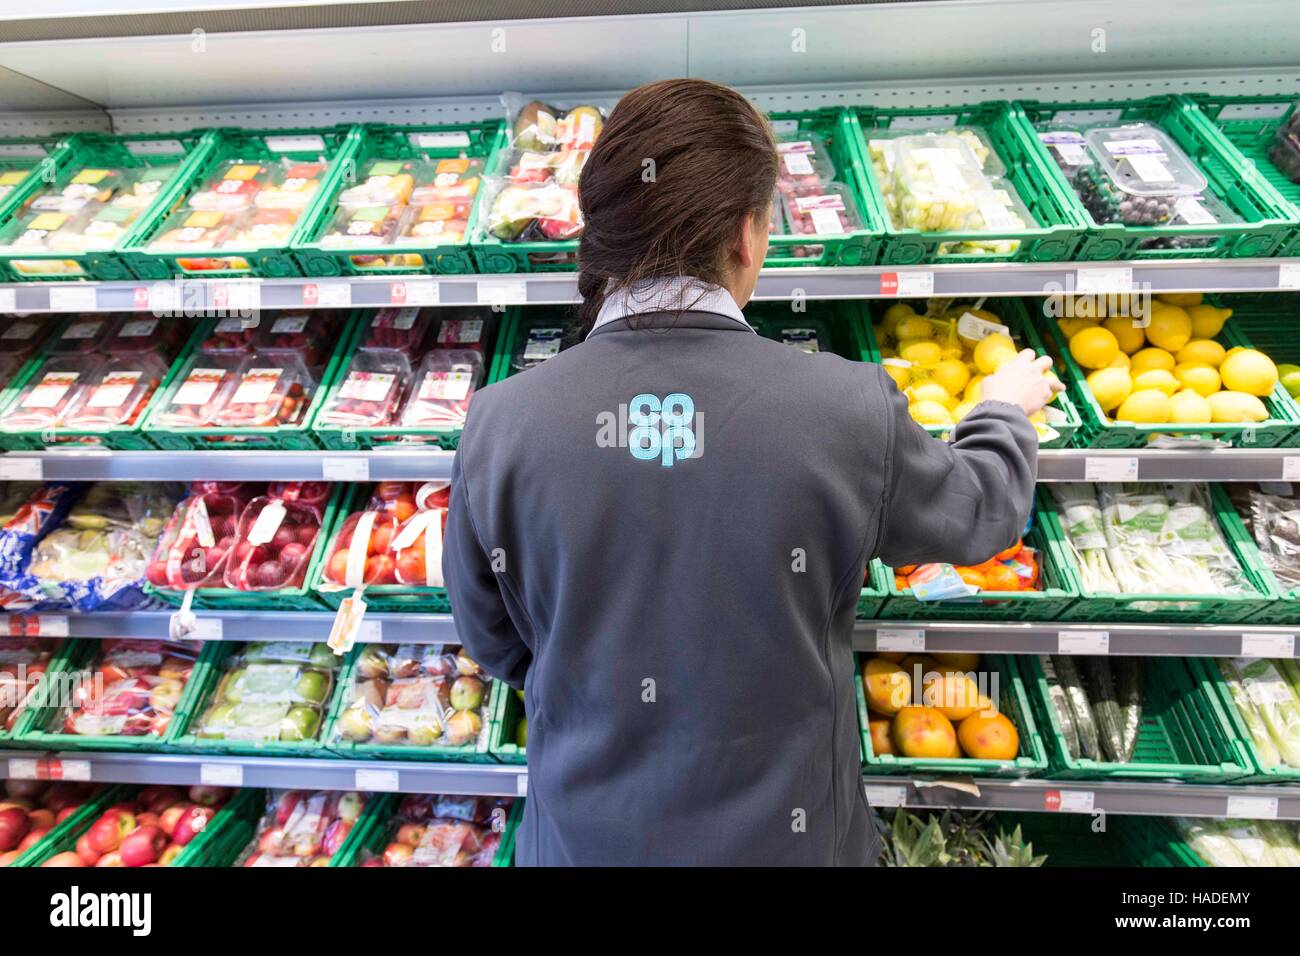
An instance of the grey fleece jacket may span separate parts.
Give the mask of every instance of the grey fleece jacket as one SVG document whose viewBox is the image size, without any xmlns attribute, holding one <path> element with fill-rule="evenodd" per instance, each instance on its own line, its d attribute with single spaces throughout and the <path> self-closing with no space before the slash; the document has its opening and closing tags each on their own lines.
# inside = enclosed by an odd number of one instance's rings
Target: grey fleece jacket
<svg viewBox="0 0 1300 956">
<path fill-rule="evenodd" d="M 933 439 L 908 416 L 906 399 L 880 367 L 767 341 L 726 316 L 690 312 L 637 317 L 652 328 L 631 329 L 623 319 L 601 326 L 583 343 L 475 395 L 456 457 L 443 564 L 458 632 L 469 653 L 493 676 L 524 690 L 528 727 L 528 801 L 516 842 L 519 865 L 747 864 L 860 865 L 874 862 L 881 848 L 863 795 L 851 644 L 855 608 L 867 561 L 977 563 L 1016 540 L 1030 512 L 1036 471 L 1037 437 L 1022 410 L 1009 404 L 983 402 L 956 427 L 950 444 Z"/>
</svg>

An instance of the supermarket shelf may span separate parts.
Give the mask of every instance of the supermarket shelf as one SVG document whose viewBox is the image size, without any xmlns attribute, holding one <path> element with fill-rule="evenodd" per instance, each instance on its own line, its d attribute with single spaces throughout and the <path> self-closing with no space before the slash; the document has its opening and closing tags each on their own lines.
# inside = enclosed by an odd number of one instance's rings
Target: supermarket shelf
<svg viewBox="0 0 1300 956">
<path fill-rule="evenodd" d="M 1193 626 L 1174 624 L 1139 625 L 1056 622 L 1039 623 L 984 621 L 963 622 L 897 621 L 877 620 L 856 622 L 853 647 L 861 651 L 964 652 L 1018 654 L 1049 654 L 1066 653 L 1121 656 L 1151 656 L 1262 657 L 1295 656 L 1295 635 L 1300 626 L 1300 613 L 1295 628 L 1260 626 L 1246 624 Z M 942 607 L 934 612 L 942 617 Z"/>
<path fill-rule="evenodd" d="M 122 451 L 71 449 L 9 452 L 0 455 L 0 480 L 178 480 L 334 480 L 341 481 L 450 479 L 454 452 L 411 445 L 404 448 L 349 451 L 208 450 L 190 451 Z M 1300 481 L 1300 449 L 1208 449 L 1186 448 L 1174 450 L 1153 449 L 1121 450 L 1052 449 L 1039 451 L 1039 482 L 1094 481 Z"/>
<path fill-rule="evenodd" d="M 278 309 L 344 305 L 375 307 L 407 303 L 458 305 L 570 304 L 579 302 L 576 273 L 412 277 L 371 276 L 334 279 L 175 279 L 169 282 L 41 282 L 0 284 L 0 312 L 149 311 L 162 316 L 238 311 L 242 308 Z M 902 268 L 892 266 L 767 269 L 759 275 L 755 300 L 895 298 L 899 293 L 882 289 L 882 276 L 902 289 L 924 288 L 939 296 L 1034 296 L 1086 289 L 1093 291 L 1147 290 L 1153 292 L 1172 291 L 1263 292 L 1300 289 L 1300 259 L 1218 259 L 1079 263 L 964 263 Z"/>
<path fill-rule="evenodd" d="M 1170 781 L 1096 781 L 1008 780 L 965 777 L 956 779 L 900 778 L 868 776 L 865 784 L 868 800 L 875 807 L 900 806 L 927 808 L 981 809 L 1032 812 L 1110 813 L 1124 815 L 1186 816 L 1300 820 L 1300 786 L 1199 785 Z"/>
<path fill-rule="evenodd" d="M 238 641 L 274 638 L 278 640 L 324 642 L 328 637 L 336 614 L 331 611 L 296 611 L 210 610 L 194 609 L 197 626 L 191 636 L 208 640 Z M 47 613 L 2 615 L 8 627 L 0 628 L 0 633 L 95 638 L 120 638 L 155 639 L 168 637 L 173 610 L 130 611 L 71 614 Z M 392 613 L 370 612 L 365 617 L 358 641 L 369 643 L 384 641 L 408 644 L 438 644 L 459 641 L 451 615 L 424 613 Z"/>
<path fill-rule="evenodd" d="M 518 795 L 526 787 L 526 768 L 506 765 L 230 756 L 165 753 L 109 753 L 0 751 L 0 775 L 16 779 L 71 779 L 110 783 L 201 784 L 231 786 L 492 795 Z"/>
</svg>

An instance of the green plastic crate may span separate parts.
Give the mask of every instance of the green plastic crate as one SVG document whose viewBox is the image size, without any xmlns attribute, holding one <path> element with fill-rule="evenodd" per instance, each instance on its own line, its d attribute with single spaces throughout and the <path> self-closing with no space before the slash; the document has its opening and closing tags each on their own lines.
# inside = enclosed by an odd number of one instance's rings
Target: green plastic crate
<svg viewBox="0 0 1300 956">
<path fill-rule="evenodd" d="M 1281 256 L 1300 256 L 1300 184 L 1288 179 L 1268 156 L 1275 132 L 1294 112 L 1298 97 L 1269 95 L 1230 97 L 1216 97 L 1209 94 L 1193 94 L 1191 98 L 1202 113 L 1213 123 L 1253 166 L 1254 171 L 1262 176 L 1282 198 L 1288 207 L 1286 211 L 1294 227 L 1291 235 L 1275 253 Z"/>
<path fill-rule="evenodd" d="M 186 695 L 188 707 L 177 711 L 173 718 L 174 732 L 169 732 L 168 749 L 184 752 L 253 756 L 333 757 L 334 753 L 325 745 L 331 722 L 329 718 L 343 691 L 342 677 L 345 667 L 336 670 L 334 687 L 321 707 L 321 721 L 315 738 L 299 741 L 228 740 L 199 737 L 196 732 L 198 723 L 207 709 L 225 671 L 225 662 L 243 649 L 244 644 L 237 642 L 213 642 L 213 653 L 205 656 L 193 673 Z"/>
<path fill-rule="evenodd" d="M 1093 829 L 1096 822 L 1092 815 L 1042 812 L 1021 814 L 997 813 L 994 827 L 1002 826 L 1009 834 L 1018 824 L 1025 839 L 1032 842 L 1035 854 L 1047 854 L 1046 867 L 1179 867 L 1191 865 L 1173 849 L 1179 840 L 1164 822 L 1156 818 L 1112 815 L 1105 820 L 1105 829 L 1099 832 Z"/>
<path fill-rule="evenodd" d="M 488 385 L 503 380 L 518 372 L 512 365 L 512 357 L 519 342 L 529 329 L 539 326 L 570 328 L 573 323 L 572 313 L 565 307 L 530 307 L 526 311 L 518 307 L 506 309 L 505 318 L 498 332 L 492 360 L 487 379 Z M 569 347 L 566 341 L 561 348 Z"/>
<path fill-rule="evenodd" d="M 856 618 L 860 620 L 868 620 L 876 618 L 884 607 L 890 588 L 890 571 L 877 559 L 873 559 L 867 566 L 865 580 L 858 599 Z"/>
<path fill-rule="evenodd" d="M 1218 485 L 1210 485 L 1211 505 L 1229 548 L 1254 591 L 1249 594 L 1176 594 L 1104 593 L 1089 591 L 1076 572 L 1079 598 L 1059 619 L 1065 621 L 1155 623 L 1227 624 L 1247 620 L 1278 598 L 1255 546 L 1227 496 Z M 1046 502 L 1055 518 L 1060 521 L 1050 503 Z"/>
<path fill-rule="evenodd" d="M 861 678 L 864 663 L 871 655 L 855 654 L 854 688 L 857 700 L 864 773 L 869 780 L 874 775 L 908 775 L 924 773 L 1017 777 L 1038 775 L 1048 767 L 1046 752 L 1027 699 L 1024 682 L 1013 657 L 1008 655 L 983 655 L 978 673 L 981 677 L 986 672 L 998 679 L 996 694 L 990 681 L 989 691 L 1003 713 L 1016 725 L 1019 738 L 1019 754 L 1012 760 L 972 758 L 925 758 L 874 754 L 870 737 L 868 708 Z"/>
<path fill-rule="evenodd" d="M 851 113 L 859 129 L 858 146 L 863 191 L 874 207 L 874 218 L 881 223 L 885 231 L 880 263 L 908 265 L 917 263 L 1021 261 L 1050 262 L 1070 260 L 1078 243 L 1081 225 L 1060 185 L 1047 177 L 1033 149 L 1023 115 L 1009 102 L 987 102 L 974 105 L 918 108 L 855 107 Z M 869 142 L 878 131 L 907 129 L 909 135 L 959 126 L 981 126 L 1007 169 L 1007 177 L 1038 225 L 1019 230 L 955 231 L 923 232 L 915 229 L 895 227 L 888 213 L 887 202 L 871 161 Z M 994 240 L 1017 240 L 1019 244 L 1012 252 L 961 252 L 954 248 L 955 244 L 985 242 Z"/>
<path fill-rule="evenodd" d="M 1270 395 L 1262 398 L 1270 417 L 1259 423 L 1217 423 L 1189 424 L 1116 422 L 1105 415 L 1086 382 L 1087 374 L 1070 353 L 1066 338 L 1056 322 L 1044 315 L 1050 349 L 1067 390 L 1080 414 L 1081 426 L 1074 439 L 1076 447 L 1117 448 L 1222 446 L 1268 448 L 1286 445 L 1300 426 L 1300 415 L 1296 411 L 1295 404 L 1280 385 L 1276 385 Z M 1245 343 L 1234 319 L 1229 319 L 1216 340 L 1226 348 Z"/>
<path fill-rule="evenodd" d="M 175 177 L 162 191 L 147 215 L 141 217 L 119 245 L 118 253 L 138 279 L 161 280 L 174 276 L 283 278 L 301 274 L 291 249 L 331 193 L 330 185 L 337 180 L 360 139 L 355 126 L 341 125 L 327 128 L 255 130 L 225 129 L 208 131 L 205 151 L 186 167 L 183 176 Z M 149 245 L 163 232 L 173 211 L 183 208 L 190 195 L 227 161 L 236 160 L 252 163 L 284 158 L 302 162 L 326 161 L 327 165 L 319 179 L 320 183 L 283 242 L 232 244 L 208 252 L 177 250 L 150 250 Z"/>
<path fill-rule="evenodd" d="M 1278 364 L 1300 364 L 1300 342 L 1296 335 L 1297 306 L 1294 293 L 1270 293 L 1253 295 L 1236 295 L 1225 301 L 1234 308 L 1234 315 L 1225 329 L 1234 343 L 1261 350 Z M 1280 443 L 1282 447 L 1300 447 L 1300 406 L 1280 384 L 1270 398 L 1275 398 L 1297 424 L 1295 429 Z"/>
<path fill-rule="evenodd" d="M 1190 101 L 1171 93 L 1146 99 L 1056 103 L 1021 101 L 1016 104 L 1033 127 L 1055 121 L 1080 124 L 1149 122 L 1163 129 L 1182 149 L 1207 178 L 1207 192 L 1230 207 L 1243 222 L 1206 225 L 1127 226 L 1119 223 L 1096 224 L 1047 150 L 1031 127 L 1029 144 L 1036 153 L 1038 165 L 1068 199 L 1074 215 L 1086 228 L 1076 256 L 1081 260 L 1118 260 L 1140 258 L 1218 258 L 1272 256 L 1295 227 L 1291 208 L 1270 184 L 1252 171 L 1239 151 Z M 1151 248 L 1148 243 L 1183 242 L 1177 248 Z"/>
<path fill-rule="evenodd" d="M 1011 329 L 1013 340 L 1025 347 L 1031 348 L 1039 355 L 1048 355 L 1047 351 L 1032 322 L 1022 299 L 1009 297 L 987 300 L 982 307 L 996 315 Z M 1058 395 L 1050 407 L 1054 409 L 1050 426 L 1058 436 L 1039 443 L 1041 448 L 1067 447 L 1081 426 L 1080 414 L 1067 391 Z M 873 323 L 880 320 L 866 313 L 855 328 L 856 346 L 862 360 L 880 364 L 882 360 L 880 348 L 875 336 Z M 937 438 L 947 440 L 954 426 L 938 425 L 923 425 L 926 431 Z M 882 316 L 890 304 L 877 301 L 871 304 L 876 316 Z"/>
<path fill-rule="evenodd" d="M 349 867 L 361 866 L 368 858 L 381 856 L 390 836 L 392 818 L 400 805 L 401 794 L 391 794 L 374 801 L 373 812 L 369 806 L 365 815 L 338 853 L 332 859 L 330 866 Z M 501 840 L 491 863 L 491 867 L 507 867 L 513 864 L 514 835 L 522 815 L 524 798 L 517 798 L 513 802 L 507 816 Z"/>
<path fill-rule="evenodd" d="M 47 664 L 45 672 L 33 688 L 23 712 L 18 715 L 11 730 L 6 731 L 0 723 L 0 743 L 7 747 L 21 748 L 26 747 L 38 748 L 36 744 L 23 742 L 21 735 L 37 721 L 38 715 L 45 705 L 47 686 L 45 676 L 61 670 L 69 656 L 74 653 L 74 641 L 63 639 L 53 652 Z"/>
<path fill-rule="evenodd" d="M 74 751 L 79 750 L 145 752 L 164 750 L 177 733 L 177 716 L 192 705 L 198 693 L 197 677 L 201 664 L 215 655 L 219 646 L 217 642 L 208 642 L 201 650 L 165 733 L 161 736 L 97 735 L 70 734 L 61 730 L 65 708 L 51 705 L 44 699 L 24 725 L 14 727 L 21 745 L 53 751 Z M 83 670 L 89 673 L 101 644 L 100 639 L 80 639 L 70 642 L 67 652 L 58 662 L 57 670 L 52 666 L 51 671 L 66 679 Z"/>
<path fill-rule="evenodd" d="M 1051 765 L 1047 776 L 1056 779 L 1159 779 L 1201 783 L 1222 783 L 1241 779 L 1249 774 L 1251 765 L 1246 751 L 1228 730 L 1230 726 L 1217 689 L 1193 658 L 1147 658 L 1142 698 L 1142 716 L 1133 761 L 1121 763 L 1069 755 L 1060 722 L 1050 699 L 1042 662 L 1034 655 L 1025 655 L 1020 662 L 1039 723 L 1047 740 Z"/>
<path fill-rule="evenodd" d="M 0 430 L 0 449 L 11 450 L 71 449 L 76 450 L 92 447 L 116 450 L 153 450 L 157 447 L 143 432 L 143 425 L 159 396 L 167 391 L 183 363 L 183 358 L 202 341 L 197 326 L 186 339 L 169 365 L 153 395 L 132 424 L 90 429 L 60 428 L 18 431 Z M 52 356 L 47 352 L 42 352 L 28 363 L 15 379 L 13 384 L 0 393 L 0 418 L 9 411 L 28 382 L 42 371 Z M 68 325 L 82 317 L 74 316 L 67 320 Z"/>
<path fill-rule="evenodd" d="M 40 187 L 41 183 L 53 180 L 57 174 L 58 168 L 55 160 L 69 134 L 44 137 L 0 137 L 0 223 L 7 222 L 14 211 L 23 206 L 29 196 Z"/>
<path fill-rule="evenodd" d="M 893 569 L 884 568 L 887 596 L 878 617 L 891 620 L 1019 620 L 1050 621 L 1060 618 L 1078 598 L 1080 593 L 1058 520 L 1039 490 L 1032 529 L 1024 536 L 1024 543 L 1038 551 L 1042 591 L 982 592 L 974 598 L 923 602 L 896 588 Z"/>
<path fill-rule="evenodd" d="M 188 843 L 171 863 L 171 867 L 225 867 L 231 865 L 251 837 L 261 812 L 264 808 L 265 792 L 259 789 L 241 789 L 220 808 L 208 824 Z"/>
<path fill-rule="evenodd" d="M 327 449 L 342 450 L 371 449 L 392 446 L 432 446 L 452 450 L 457 447 L 463 427 L 388 425 L 390 426 L 346 428 L 321 422 L 322 413 L 318 412 L 314 417 L 313 430 L 319 442 Z M 320 404 L 321 410 L 329 407 L 347 379 L 350 365 L 369 329 L 373 313 L 367 312 L 345 338 L 345 347 L 334 374 Z M 484 321 L 483 379 L 478 388 L 484 387 L 489 381 L 494 355 L 495 341 L 503 324 L 500 314 L 485 307 L 480 310 Z M 428 351 L 411 360 L 412 376 Z"/>
<path fill-rule="evenodd" d="M 335 730 L 338 719 L 352 701 L 357 661 L 365 645 L 353 648 L 340 674 L 339 691 L 333 699 L 321 737 L 326 747 L 334 754 L 348 759 L 363 759 L 484 763 L 495 762 L 487 750 L 492 724 L 492 702 L 496 681 L 489 679 L 484 701 L 480 710 L 482 729 L 473 743 L 462 746 L 451 746 L 440 744 L 421 746 L 405 744 L 359 743 L 335 738 Z"/>
<path fill-rule="evenodd" d="M 501 681 L 492 681 L 491 728 L 489 739 L 489 751 L 499 762 L 516 765 L 526 765 L 526 747 L 518 746 L 516 735 L 519 721 L 525 717 L 523 702 L 513 688 Z"/>
<path fill-rule="evenodd" d="M 172 396 L 185 382 L 192 366 L 204 367 L 205 356 L 197 349 L 222 319 L 211 318 L 202 324 L 191 340 L 192 345 L 185 351 L 169 373 L 169 385 L 165 388 L 160 387 L 141 418 L 143 434 L 159 449 L 180 451 L 218 449 L 259 450 L 316 450 L 320 445 L 312 426 L 335 378 L 344 366 L 344 356 L 352 328 L 345 322 L 342 333 L 331 354 L 321 370 L 316 388 L 300 421 L 290 426 L 221 427 L 217 426 L 182 428 L 164 425 L 157 421 L 170 403 Z"/>
<path fill-rule="evenodd" d="M 99 817 L 106 809 L 124 798 L 131 792 L 131 788 L 123 785 L 107 786 L 99 795 L 89 800 L 79 809 L 53 828 L 40 840 L 14 859 L 10 867 L 38 867 L 59 853 L 74 851 L 77 840 Z"/>
<path fill-rule="evenodd" d="M 220 587 L 196 588 L 192 606 L 196 610 L 320 610 L 322 606 L 330 607 L 311 586 L 320 564 L 325 560 L 325 550 L 328 540 L 326 532 L 332 525 L 342 499 L 349 491 L 350 485 L 339 483 L 334 486 L 322 514 L 321 528 L 317 535 L 302 585 L 270 591 L 241 591 Z M 185 591 L 162 588 L 146 583 L 145 592 L 174 607 L 179 607 L 184 603 Z"/>
<path fill-rule="evenodd" d="M 468 243 L 469 225 L 460 241 L 442 243 L 389 245 L 380 243 L 344 247 L 330 246 L 322 241 L 329 231 L 338 210 L 338 194 L 366 178 L 373 163 L 388 161 L 431 160 L 454 158 L 486 158 L 499 136 L 502 122 L 452 125 L 411 125 L 368 124 L 359 128 L 359 143 L 328 185 L 329 198 L 314 209 L 312 221 L 306 222 L 292 248 L 305 276 L 426 275 L 473 273 L 475 267 Z M 485 190 L 480 189 L 469 199 L 471 220 L 476 204 Z"/>
<path fill-rule="evenodd" d="M 1300 769 L 1281 763 L 1272 767 L 1265 767 L 1258 749 L 1232 696 L 1231 690 L 1222 676 L 1216 661 L 1208 659 L 1200 659 L 1191 661 L 1200 667 L 1202 678 L 1215 692 L 1225 715 L 1229 731 L 1233 739 L 1246 756 L 1245 762 L 1250 771 L 1242 782 L 1261 783 L 1285 783 L 1294 785 L 1300 778 Z"/>
<path fill-rule="evenodd" d="M 88 132 L 70 135 L 40 171 L 31 175 L 11 193 L 0 213 L 0 275 L 7 281 L 74 281 L 88 279 L 107 281 L 130 281 L 132 273 L 119 252 L 140 222 L 164 210 L 164 195 L 205 155 L 210 145 L 201 130 L 164 136 L 150 134 L 119 136 Z M 42 188 L 54 195 L 66 188 L 82 170 L 89 168 L 139 169 L 146 167 L 173 169 L 146 208 L 142 209 L 116 243 L 109 249 L 85 252 L 18 250 L 8 245 L 27 230 L 39 211 L 21 211 Z M 112 216 L 107 206 L 100 215 Z"/>
<path fill-rule="evenodd" d="M 325 553 L 337 533 L 351 514 L 364 509 L 370 498 L 372 484 L 354 484 L 346 486 L 330 521 L 322 526 L 320 550 L 307 577 L 308 588 L 319 603 L 336 611 L 343 600 L 351 596 L 355 589 L 334 584 L 324 579 L 329 555 Z M 363 596 L 369 610 L 418 613 L 451 613 L 446 587 L 425 587 L 401 584 L 366 585 Z"/>
</svg>

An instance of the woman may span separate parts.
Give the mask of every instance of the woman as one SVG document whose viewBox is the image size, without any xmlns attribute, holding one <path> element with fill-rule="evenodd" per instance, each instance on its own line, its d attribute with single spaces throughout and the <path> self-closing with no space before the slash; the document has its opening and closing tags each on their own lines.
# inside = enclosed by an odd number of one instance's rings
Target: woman
<svg viewBox="0 0 1300 956">
<path fill-rule="evenodd" d="M 1027 417 L 1052 398 L 1045 361 L 1027 351 L 984 381 L 981 402 L 943 444 L 911 421 L 905 398 L 878 366 L 811 354 L 757 336 L 742 315 L 763 262 L 778 160 L 768 123 L 740 94 L 705 81 L 676 79 L 627 93 L 609 118 L 582 175 L 581 314 L 586 340 L 533 369 L 477 393 L 456 456 L 443 566 L 459 633 L 469 653 L 493 676 L 523 690 L 529 723 L 527 804 L 516 847 L 519 864 L 869 864 L 880 851 L 862 788 L 851 638 L 866 561 L 977 563 L 1011 544 L 1026 525 L 1035 481 L 1037 437 Z"/>
</svg>

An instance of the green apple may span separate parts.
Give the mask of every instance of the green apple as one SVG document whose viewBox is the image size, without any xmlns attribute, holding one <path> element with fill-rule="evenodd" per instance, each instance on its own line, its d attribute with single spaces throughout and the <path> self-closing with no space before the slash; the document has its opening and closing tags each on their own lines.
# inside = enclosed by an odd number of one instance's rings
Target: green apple
<svg viewBox="0 0 1300 956">
<path fill-rule="evenodd" d="M 515 743 L 521 749 L 526 748 L 527 732 L 527 717 L 521 717 L 516 726 Z"/>
<path fill-rule="evenodd" d="M 299 699 L 313 703 L 320 703 L 324 701 L 328 693 L 329 687 L 329 678 L 327 674 L 317 670 L 304 670 L 297 681 L 296 690 Z"/>
<path fill-rule="evenodd" d="M 441 736 L 441 728 L 434 722 L 425 723 L 419 723 L 412 726 L 408 734 L 408 742 L 416 746 L 433 746 Z"/>
<path fill-rule="evenodd" d="M 326 643 L 316 643 L 311 646 L 309 664 L 327 670 L 333 670 L 338 664 L 339 658 Z"/>
<path fill-rule="evenodd" d="M 1293 364 L 1280 364 L 1277 368 L 1280 382 L 1292 398 L 1300 397 L 1300 366 Z"/>
<path fill-rule="evenodd" d="M 470 676 L 463 676 L 456 679 L 450 690 L 450 704 L 456 711 L 475 710 L 481 705 L 484 694 L 484 683 L 477 678 Z"/>
<path fill-rule="evenodd" d="M 338 735 L 344 739 L 355 742 L 364 742 L 369 740 L 373 731 L 373 718 L 369 709 L 363 705 L 354 704 L 346 709 L 338 718 Z"/>
<path fill-rule="evenodd" d="M 298 705 L 290 708 L 281 721 L 279 739 L 283 741 L 299 741 L 314 738 L 319 718 L 317 711 L 309 707 Z"/>
</svg>

